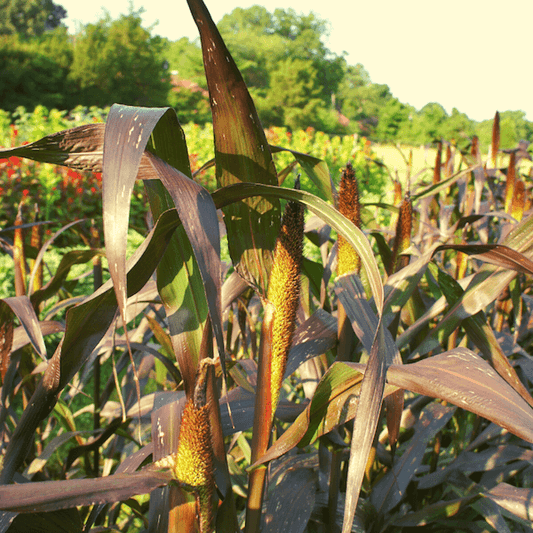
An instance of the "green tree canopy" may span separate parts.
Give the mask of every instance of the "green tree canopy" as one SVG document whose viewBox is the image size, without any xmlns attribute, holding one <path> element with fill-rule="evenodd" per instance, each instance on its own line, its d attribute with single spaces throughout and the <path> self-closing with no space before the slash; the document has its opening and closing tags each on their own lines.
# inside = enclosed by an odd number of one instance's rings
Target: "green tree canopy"
<svg viewBox="0 0 533 533">
<path fill-rule="evenodd" d="M 202 60 L 202 52 L 197 42 L 191 42 L 186 36 L 176 41 L 172 42 L 164 40 L 164 59 L 168 62 L 170 72 L 177 71 L 179 78 L 190 80 L 205 88 L 207 87 Z"/>
<path fill-rule="evenodd" d="M 42 35 L 45 31 L 53 29 L 60 25 L 62 20 L 67 16 L 66 10 L 60 5 L 54 3 L 53 0 L 0 0 L 0 35 L 8 35 L 17 34 L 24 38 L 28 38 Z"/>
<path fill-rule="evenodd" d="M 65 109 L 76 105 L 70 97 L 71 92 L 66 82 L 69 64 L 69 51 L 67 37 L 62 28 L 58 28 L 44 40 L 23 41 L 19 34 L 0 36 L 0 104 L 0 108 L 9 111 L 13 111 L 21 105 L 31 110 L 40 104 L 48 108 L 54 108 Z M 60 53 L 51 49 L 54 43 L 62 42 Z"/>
<path fill-rule="evenodd" d="M 142 27 L 141 10 L 124 15 L 113 21 L 108 14 L 96 24 L 87 24 L 76 37 L 70 79 L 81 89 L 80 104 L 106 106 L 118 102 L 125 104 L 149 106 L 165 105 L 169 89 L 168 75 L 162 56 L 164 41 L 159 37 L 152 37 L 149 30 Z"/>
<path fill-rule="evenodd" d="M 256 5 L 246 9 L 237 8 L 220 20 L 218 27 L 256 102 L 261 119 L 266 124 L 295 126 L 296 125 L 325 127 L 323 120 L 329 121 L 333 109 L 331 101 L 342 79 L 345 59 L 330 52 L 322 40 L 327 34 L 327 23 L 312 14 L 300 15 L 291 9 L 276 9 L 272 14 L 263 7 Z"/>
<path fill-rule="evenodd" d="M 370 77 L 368 73 L 360 63 L 354 66 L 350 65 L 345 66 L 343 78 L 338 88 L 336 98 L 338 109 L 347 117 L 352 121 L 357 122 L 362 133 L 372 136 L 378 123 L 380 111 L 392 97 L 389 87 L 383 84 L 375 84 L 371 82 Z"/>
</svg>

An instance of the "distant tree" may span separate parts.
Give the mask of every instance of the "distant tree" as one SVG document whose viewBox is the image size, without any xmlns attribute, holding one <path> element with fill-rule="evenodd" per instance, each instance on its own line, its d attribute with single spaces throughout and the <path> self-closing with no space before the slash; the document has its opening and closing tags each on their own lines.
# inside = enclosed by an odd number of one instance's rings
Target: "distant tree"
<svg viewBox="0 0 533 533">
<path fill-rule="evenodd" d="M 218 27 L 248 86 L 256 101 L 261 120 L 267 125 L 274 124 L 290 115 L 292 124 L 301 123 L 307 126 L 317 119 L 316 111 L 318 106 L 323 117 L 332 111 L 331 99 L 342 79 L 345 60 L 329 51 L 323 42 L 323 38 L 327 33 L 327 23 L 313 15 L 298 15 L 294 10 L 276 9 L 272 14 L 263 7 L 256 5 L 246 9 L 236 8 L 219 22 Z M 283 86 L 291 93 L 282 97 L 288 102 L 292 102 L 290 110 L 281 111 L 279 99 L 278 90 Z M 282 76 L 287 76 L 287 82 L 282 81 Z M 290 64 L 297 70 L 291 71 Z M 299 89 L 301 94 L 296 94 Z"/>
<path fill-rule="evenodd" d="M 162 58 L 164 43 L 160 37 L 152 37 L 149 30 L 142 27 L 141 15 L 143 10 L 129 12 L 113 21 L 108 14 L 96 24 L 87 24 L 76 37 L 73 54 L 73 61 L 70 76 L 71 81 L 80 88 L 80 104 L 106 106 L 116 102 L 132 105 L 152 106 L 165 104 L 170 86 L 166 66 Z"/>
<path fill-rule="evenodd" d="M 67 12 L 62 6 L 54 3 L 53 0 L 0 0 L 0 35 L 5 35 L 18 34 L 24 38 L 28 38 L 38 36 L 48 30 L 52 30 L 60 25 L 62 20 L 67 16 Z"/>
<path fill-rule="evenodd" d="M 461 144 L 465 145 L 473 137 L 475 129 L 475 123 L 465 114 L 460 112 L 454 107 L 450 116 L 445 121 L 442 126 L 441 132 L 444 139 L 449 141 L 453 140 L 460 146 Z"/>
<path fill-rule="evenodd" d="M 162 52 L 164 59 L 169 62 L 169 72 L 177 71 L 178 76 L 182 79 L 190 80 L 205 88 L 207 87 L 202 59 L 202 52 L 197 43 L 190 41 L 186 36 L 176 41 L 172 42 L 165 40 Z"/>
<path fill-rule="evenodd" d="M 22 41 L 18 35 L 0 36 L 0 95 L 0 108 L 9 111 L 13 111 L 19 106 L 23 106 L 29 109 L 33 109 L 40 104 L 48 108 L 67 109 L 70 105 L 66 81 L 69 70 L 41 50 L 37 41 L 27 42 Z"/>
<path fill-rule="evenodd" d="M 351 120 L 358 123 L 359 127 L 364 134 L 368 136 L 373 136 L 377 125 L 380 111 L 384 106 L 392 97 L 389 86 L 380 84 L 373 84 L 368 73 L 360 63 L 354 66 L 350 65 L 345 66 L 343 79 L 339 85 L 336 95 L 336 102 L 339 110 L 347 117 Z"/>
<path fill-rule="evenodd" d="M 380 111 L 378 120 L 378 124 L 375 133 L 378 140 L 388 142 L 395 141 L 399 141 L 398 134 L 402 126 L 409 118 L 410 111 L 408 107 L 402 103 L 398 99 L 394 98 L 389 99 Z"/>
<path fill-rule="evenodd" d="M 167 103 L 175 109 L 180 122 L 185 123 L 191 122 L 202 125 L 212 120 L 211 110 L 208 97 L 204 95 L 201 91 L 189 89 L 184 87 L 173 87 L 169 93 Z"/>
<path fill-rule="evenodd" d="M 448 117 L 446 110 L 440 104 L 432 102 L 427 104 L 420 110 L 420 114 L 428 142 L 438 139 L 444 136 L 443 126 Z"/>
</svg>

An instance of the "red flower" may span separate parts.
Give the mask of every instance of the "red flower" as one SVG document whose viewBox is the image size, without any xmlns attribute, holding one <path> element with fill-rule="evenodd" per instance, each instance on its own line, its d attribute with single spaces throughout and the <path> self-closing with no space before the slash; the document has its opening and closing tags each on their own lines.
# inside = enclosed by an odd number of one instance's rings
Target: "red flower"
<svg viewBox="0 0 533 533">
<path fill-rule="evenodd" d="M 78 195 L 82 195 L 83 193 L 83 189 L 82 187 L 78 187 L 76 190 L 76 192 Z"/>
<path fill-rule="evenodd" d="M 29 195 L 30 191 L 27 189 L 25 189 L 21 192 L 23 193 L 23 197 L 27 197 Z"/>
<path fill-rule="evenodd" d="M 93 194 L 94 194 L 98 191 L 97 190 L 94 186 L 92 187 L 90 188 L 92 189 L 90 189 Z"/>
<path fill-rule="evenodd" d="M 9 156 L 9 161 L 12 166 L 20 166 L 21 162 L 21 160 L 20 158 L 15 156 L 11 156 L 10 158 Z"/>
<path fill-rule="evenodd" d="M 9 168 L 8 170 L 7 168 L 7 173 L 9 178 L 10 178 L 17 172 L 13 169 Z"/>
</svg>

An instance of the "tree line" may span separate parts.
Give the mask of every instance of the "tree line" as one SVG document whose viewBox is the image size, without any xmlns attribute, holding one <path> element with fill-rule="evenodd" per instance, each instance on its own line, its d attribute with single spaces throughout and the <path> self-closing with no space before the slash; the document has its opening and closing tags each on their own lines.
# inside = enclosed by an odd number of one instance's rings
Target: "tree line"
<svg viewBox="0 0 533 533">
<path fill-rule="evenodd" d="M 0 21 L 0 108 L 12 112 L 19 106 L 31 109 L 40 104 L 50 108 L 71 109 L 78 105 L 106 107 L 115 102 L 147 106 L 174 106 L 182 122 L 206 123 L 211 118 L 199 43 L 185 38 L 173 41 L 152 34 L 153 28 L 144 28 L 142 21 L 142 10 L 134 10 L 114 20 L 107 14 L 96 23 L 84 25 L 72 36 L 62 22 L 67 12 L 51 0 L 0 0 L 0 10 L 7 15 Z M 218 26 L 249 88 L 264 126 L 283 126 L 293 130 L 310 127 L 329 133 L 357 133 L 379 142 L 399 142 L 413 145 L 428 144 L 443 138 L 465 146 L 475 134 L 486 147 L 490 142 L 492 118 L 476 123 L 454 107 L 450 115 L 439 103 L 430 103 L 418 110 L 395 99 L 387 85 L 372 83 L 369 74 L 361 64 L 349 65 L 344 56 L 331 52 L 323 42 L 328 30 L 328 23 L 313 14 L 297 14 L 293 9 L 277 9 L 272 13 L 260 6 L 256 5 L 247 9 L 237 8 L 222 18 Z M 523 111 L 500 111 L 502 148 L 514 147 L 520 139 L 533 140 L 533 123 L 526 120 Z"/>
</svg>

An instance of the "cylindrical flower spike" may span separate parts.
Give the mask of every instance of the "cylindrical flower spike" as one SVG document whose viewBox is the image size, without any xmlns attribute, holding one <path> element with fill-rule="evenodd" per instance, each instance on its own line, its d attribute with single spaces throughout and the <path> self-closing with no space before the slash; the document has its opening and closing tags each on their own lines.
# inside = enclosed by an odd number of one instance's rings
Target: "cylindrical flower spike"
<svg viewBox="0 0 533 533">
<path fill-rule="evenodd" d="M 398 220 L 396 228 L 396 233 L 394 241 L 390 264 L 388 270 L 389 276 L 403 267 L 400 255 L 409 248 L 410 244 L 412 227 L 412 205 L 409 192 L 407 192 L 400 206 Z"/>
<path fill-rule="evenodd" d="M 339 187 L 338 204 L 339 211 L 359 228 L 361 224 L 358 185 L 352 165 L 348 163 L 343 171 Z M 342 235 L 338 235 L 338 258 L 337 273 L 339 276 L 354 271 L 359 272 L 361 264 L 360 258 L 358 254 Z"/>
<path fill-rule="evenodd" d="M 479 154 L 479 138 L 475 135 L 472 139 L 471 150 L 471 154 L 475 159 L 477 163 L 477 161 Z"/>
<path fill-rule="evenodd" d="M 515 181 L 513 199 L 511 209 L 511 214 L 517 221 L 521 221 L 524 213 L 525 203 L 525 183 L 519 179 Z"/>
<path fill-rule="evenodd" d="M 268 289 L 267 298 L 274 310 L 272 325 L 272 335 L 271 370 L 270 374 L 272 415 L 273 416 L 279 399 L 279 395 L 286 367 L 288 353 L 290 348 L 296 323 L 296 315 L 299 303 L 300 289 L 300 276 L 303 247 L 304 215 L 304 208 L 301 203 L 289 201 L 286 206 L 280 230 L 274 252 L 274 259 Z M 299 180 L 294 187 L 300 189 Z"/>
<path fill-rule="evenodd" d="M 498 111 L 496 111 L 493 123 L 492 133 L 491 150 L 491 155 L 493 168 L 497 168 L 497 159 L 500 143 L 500 116 Z"/>
<path fill-rule="evenodd" d="M 507 171 L 506 182 L 504 197 L 504 209 L 506 213 L 510 214 L 511 208 L 513 201 L 514 195 L 514 191 L 516 176 L 516 152 L 511 152 Z"/>
<path fill-rule="evenodd" d="M 437 151 L 434 169 L 433 178 L 433 183 L 434 185 L 440 183 L 441 179 L 442 154 L 442 142 L 439 141 Z"/>
<path fill-rule="evenodd" d="M 209 417 L 209 405 L 207 401 L 207 374 L 208 366 L 213 364 L 213 359 L 203 359 L 200 363 L 196 379 L 193 397 L 188 399 L 183 412 L 180 429 L 178 448 L 173 468 L 175 476 L 179 483 L 187 489 L 196 492 L 200 527 L 200 533 L 211 533 L 213 529 L 213 514 L 212 497 L 214 489 L 214 466 Z"/>
<path fill-rule="evenodd" d="M 31 245 L 35 250 L 40 251 L 42 244 L 42 226 L 38 225 L 32 226 L 31 237 Z M 44 263 L 40 262 L 35 275 L 33 282 L 32 293 L 42 288 L 43 282 L 43 264 Z M 35 216 L 34 220 L 36 223 L 40 221 L 39 208 L 37 204 L 35 204 Z M 32 259 L 30 262 L 30 268 L 33 270 L 36 261 Z"/>
<path fill-rule="evenodd" d="M 22 296 L 26 294 L 26 274 L 25 265 L 24 242 L 24 236 L 23 229 L 18 227 L 23 225 L 22 212 L 22 208 L 23 202 L 21 202 L 18 208 L 18 212 L 15 221 L 15 226 L 13 246 L 14 273 L 15 281 L 15 292 L 16 296 Z"/>
</svg>

